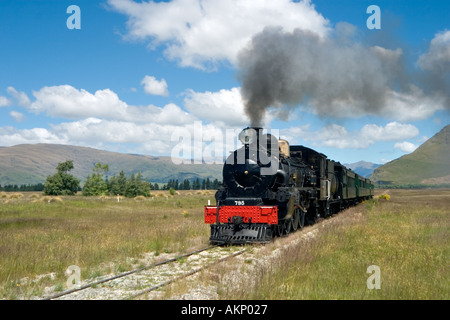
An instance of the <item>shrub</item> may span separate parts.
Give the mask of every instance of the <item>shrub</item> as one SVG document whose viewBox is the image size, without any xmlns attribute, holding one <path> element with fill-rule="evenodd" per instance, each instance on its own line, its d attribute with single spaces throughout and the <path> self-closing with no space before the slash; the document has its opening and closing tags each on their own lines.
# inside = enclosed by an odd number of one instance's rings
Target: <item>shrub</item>
<svg viewBox="0 0 450 320">
<path fill-rule="evenodd" d="M 45 195 L 74 195 L 78 190 L 80 182 L 75 176 L 66 173 L 74 168 L 73 161 L 69 160 L 58 164 L 57 169 L 57 173 L 52 176 L 48 176 L 44 185 L 43 191 Z"/>
<path fill-rule="evenodd" d="M 382 194 L 378 196 L 378 199 L 381 200 L 390 200 L 390 195 L 388 194 Z"/>
</svg>

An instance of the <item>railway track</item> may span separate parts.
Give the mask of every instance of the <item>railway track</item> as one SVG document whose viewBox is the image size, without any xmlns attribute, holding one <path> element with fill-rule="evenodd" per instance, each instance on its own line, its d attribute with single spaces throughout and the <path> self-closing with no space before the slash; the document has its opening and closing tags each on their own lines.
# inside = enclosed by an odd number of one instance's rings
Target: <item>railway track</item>
<svg viewBox="0 0 450 320">
<path fill-rule="evenodd" d="M 248 248 L 241 249 L 234 247 L 222 248 L 222 244 L 216 244 L 169 259 L 106 278 L 81 285 L 66 291 L 61 292 L 42 298 L 42 300 L 57 300 L 68 299 L 72 300 L 81 299 L 132 299 L 157 290 L 163 287 L 179 280 L 190 276 L 216 264 L 241 254 L 248 250 Z"/>
<path fill-rule="evenodd" d="M 93 300 L 97 299 L 108 300 L 132 299 L 142 296 L 149 299 L 160 298 L 163 293 L 157 290 L 170 284 L 193 275 L 226 260 L 240 255 L 252 249 L 252 259 L 256 259 L 254 265 L 269 265 L 278 259 L 281 252 L 300 245 L 304 241 L 308 241 L 316 237 L 322 228 L 326 228 L 344 216 L 356 216 L 344 210 L 341 214 L 333 216 L 327 219 L 322 219 L 315 224 L 281 238 L 277 238 L 268 246 L 273 248 L 261 256 L 256 253 L 267 246 L 258 247 L 252 246 L 243 247 L 237 246 L 229 246 L 225 247 L 221 243 L 197 250 L 169 259 L 96 281 L 84 284 L 78 287 L 42 298 L 45 300 L 66 299 L 75 300 Z M 148 297 L 143 295 L 150 294 Z"/>
</svg>

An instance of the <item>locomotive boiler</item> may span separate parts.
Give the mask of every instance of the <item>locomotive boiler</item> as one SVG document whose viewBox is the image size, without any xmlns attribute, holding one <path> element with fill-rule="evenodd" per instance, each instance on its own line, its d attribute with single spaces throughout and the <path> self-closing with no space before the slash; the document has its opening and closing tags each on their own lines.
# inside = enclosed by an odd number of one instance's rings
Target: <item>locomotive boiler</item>
<svg viewBox="0 0 450 320">
<path fill-rule="evenodd" d="M 330 160 L 323 154 L 301 145 L 290 146 L 288 141 L 264 133 L 261 127 L 247 127 L 238 135 L 243 146 L 230 154 L 224 163 L 223 172 L 223 184 L 216 192 L 216 206 L 205 206 L 205 222 L 211 225 L 210 242 L 215 243 L 223 243 L 238 244 L 271 241 L 274 236 L 282 236 L 303 227 L 305 223 L 313 224 L 320 218 L 326 218 L 342 209 L 372 197 L 374 185 L 371 181 L 355 173 L 338 162 Z"/>
</svg>

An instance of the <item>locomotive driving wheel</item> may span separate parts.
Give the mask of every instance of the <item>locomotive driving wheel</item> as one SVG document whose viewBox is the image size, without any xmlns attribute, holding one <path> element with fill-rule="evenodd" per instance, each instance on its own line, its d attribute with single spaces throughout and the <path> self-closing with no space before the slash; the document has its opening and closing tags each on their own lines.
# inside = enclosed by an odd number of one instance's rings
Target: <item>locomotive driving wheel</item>
<svg viewBox="0 0 450 320">
<path fill-rule="evenodd" d="M 292 225 L 293 232 L 297 230 L 299 226 L 300 214 L 300 209 L 298 208 L 297 207 L 294 211 Z"/>
<path fill-rule="evenodd" d="M 299 214 L 298 228 L 301 229 L 303 229 L 305 223 L 305 219 L 306 211 L 301 210 L 303 209 L 298 208 Z"/>
<path fill-rule="evenodd" d="M 273 226 L 274 230 L 274 234 L 279 237 L 283 235 L 283 228 L 282 224 L 278 224 Z"/>
<path fill-rule="evenodd" d="M 293 219 L 287 219 L 289 220 L 285 220 L 278 223 L 280 224 L 275 225 L 274 228 L 274 229 L 276 236 L 280 237 L 285 235 L 289 233 L 291 228 L 292 220 Z"/>
<path fill-rule="evenodd" d="M 300 208 L 296 208 L 294 212 L 294 214 L 292 222 L 292 227 L 293 231 L 296 231 L 298 229 L 303 229 L 305 222 L 305 211 L 304 211 Z"/>
<path fill-rule="evenodd" d="M 289 234 L 291 231 L 292 227 L 292 223 L 293 219 L 291 218 L 286 220 L 285 220 L 284 224 L 285 234 Z"/>
</svg>

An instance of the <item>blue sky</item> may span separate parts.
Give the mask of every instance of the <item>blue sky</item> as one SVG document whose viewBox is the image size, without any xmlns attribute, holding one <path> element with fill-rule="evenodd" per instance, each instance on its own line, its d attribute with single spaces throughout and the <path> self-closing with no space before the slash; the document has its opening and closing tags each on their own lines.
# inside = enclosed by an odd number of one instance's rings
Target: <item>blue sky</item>
<svg viewBox="0 0 450 320">
<path fill-rule="evenodd" d="M 317 105 L 314 100 L 300 101 L 288 109 L 277 106 L 268 109 L 264 117 L 264 126 L 295 144 L 302 144 L 315 149 L 342 163 L 349 163 L 361 160 L 380 163 L 392 160 L 410 152 L 449 123 L 450 21 L 448 17 L 449 1 L 360 1 L 218 0 L 174 0 L 170 1 L 94 0 L 0 0 L 0 147 L 28 143 L 58 143 L 92 147 L 112 151 L 156 155 L 177 155 L 189 158 L 199 154 L 214 155 L 217 160 L 233 148 L 228 136 L 251 123 L 244 111 L 239 74 L 239 53 L 249 46 L 250 41 L 267 27 L 282 27 L 286 35 L 297 29 L 308 30 L 321 37 L 325 42 L 334 37 L 330 61 L 341 61 L 336 58 L 347 53 L 340 41 L 347 41 L 345 48 L 353 49 L 364 63 L 389 62 L 393 66 L 404 64 L 402 87 L 386 87 L 385 104 L 375 111 L 358 109 L 359 104 L 348 103 L 326 114 L 319 113 L 329 107 Z M 381 30 L 367 29 L 367 7 L 374 4 L 380 8 Z M 71 4 L 80 7 L 81 29 L 69 29 L 66 22 L 73 14 L 66 11 Z M 345 75 L 352 76 L 355 70 L 334 66 L 330 63 L 327 70 L 344 70 Z M 438 92 L 430 86 L 437 74 L 442 78 Z M 374 72 L 374 83 L 387 71 Z M 339 77 L 325 77 L 322 82 L 332 79 L 339 84 Z M 280 110 L 288 111 L 288 116 L 280 117 Z M 346 94 L 342 88 L 336 95 Z M 370 53 L 366 61 L 363 53 Z"/>
</svg>

